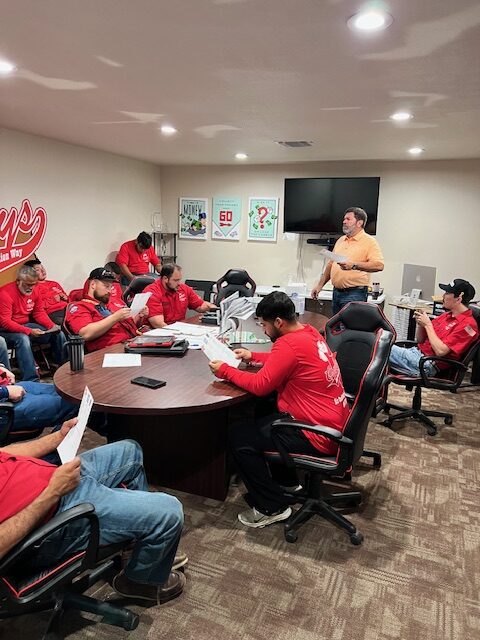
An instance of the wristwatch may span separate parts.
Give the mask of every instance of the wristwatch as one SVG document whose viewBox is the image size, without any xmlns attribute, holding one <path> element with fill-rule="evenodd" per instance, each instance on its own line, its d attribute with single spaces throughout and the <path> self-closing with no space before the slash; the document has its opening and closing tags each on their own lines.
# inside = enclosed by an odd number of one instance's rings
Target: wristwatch
<svg viewBox="0 0 480 640">
<path fill-rule="evenodd" d="M 357 264 L 355 263 L 353 263 L 351 268 L 352 270 L 356 270 L 357 268 Z"/>
</svg>

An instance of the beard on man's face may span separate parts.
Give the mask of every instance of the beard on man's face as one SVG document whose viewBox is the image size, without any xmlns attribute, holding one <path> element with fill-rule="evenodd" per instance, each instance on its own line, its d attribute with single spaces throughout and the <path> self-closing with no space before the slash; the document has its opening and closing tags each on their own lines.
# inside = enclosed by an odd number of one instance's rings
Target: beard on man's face
<svg viewBox="0 0 480 640">
<path fill-rule="evenodd" d="M 110 293 L 107 293 L 103 295 L 98 294 L 97 291 L 94 291 L 93 293 L 93 297 L 100 302 L 104 304 L 107 304 L 109 301 L 110 297 Z"/>
</svg>

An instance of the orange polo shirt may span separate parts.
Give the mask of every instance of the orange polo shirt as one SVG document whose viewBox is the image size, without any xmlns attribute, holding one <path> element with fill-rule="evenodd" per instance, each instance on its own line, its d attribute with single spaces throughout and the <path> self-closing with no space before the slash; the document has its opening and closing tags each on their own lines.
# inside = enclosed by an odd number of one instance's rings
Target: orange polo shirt
<svg viewBox="0 0 480 640">
<path fill-rule="evenodd" d="M 384 259 L 377 240 L 362 230 L 353 237 L 343 236 L 337 241 L 334 247 L 334 253 L 347 257 L 352 263 L 380 261 L 384 265 Z M 368 286 L 370 281 L 370 274 L 364 271 L 354 270 L 342 270 L 338 263 L 334 262 L 330 262 L 331 268 L 331 280 L 334 287 L 341 289 L 359 286 Z"/>
</svg>

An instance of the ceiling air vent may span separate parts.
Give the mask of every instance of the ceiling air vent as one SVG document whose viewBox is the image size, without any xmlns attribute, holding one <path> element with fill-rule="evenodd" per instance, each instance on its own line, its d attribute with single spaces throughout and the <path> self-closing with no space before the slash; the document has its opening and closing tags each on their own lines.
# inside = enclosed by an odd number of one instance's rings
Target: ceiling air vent
<svg viewBox="0 0 480 640">
<path fill-rule="evenodd" d="M 294 148 L 309 147 L 313 145 L 313 143 L 308 141 L 277 141 L 277 144 L 289 148 Z"/>
</svg>

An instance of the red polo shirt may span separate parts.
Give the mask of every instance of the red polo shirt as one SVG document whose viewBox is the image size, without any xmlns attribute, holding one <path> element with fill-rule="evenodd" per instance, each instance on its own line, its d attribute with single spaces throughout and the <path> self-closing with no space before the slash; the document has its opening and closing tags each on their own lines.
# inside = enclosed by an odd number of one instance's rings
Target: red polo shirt
<svg viewBox="0 0 480 640">
<path fill-rule="evenodd" d="M 450 350 L 446 357 L 456 360 L 460 359 L 463 354 L 478 337 L 478 326 L 471 310 L 469 309 L 464 312 L 454 317 L 451 312 L 446 312 L 437 317 L 432 320 L 433 327 L 438 337 Z M 425 356 L 436 355 L 428 339 L 417 346 Z M 441 363 L 434 363 L 441 369 L 447 369 L 448 365 Z"/>
<path fill-rule="evenodd" d="M 117 282 L 113 282 L 112 287 L 110 290 L 110 301 L 114 301 L 121 302 L 123 301 L 123 291 L 121 285 Z M 82 296 L 84 297 L 88 297 L 89 281 L 91 280 L 87 279 L 84 284 Z M 121 305 L 125 307 L 125 304 Z"/>
<path fill-rule="evenodd" d="M 67 300 L 56 300 L 56 296 L 60 295 L 68 297 L 66 293 L 63 289 L 60 284 L 54 281 L 44 280 L 43 281 L 39 281 L 36 287 L 44 304 L 45 312 L 48 314 L 64 309 L 67 304 Z"/>
<path fill-rule="evenodd" d="M 29 322 L 34 322 L 39 324 L 48 329 L 52 328 L 54 324 L 45 311 L 43 302 L 38 288 L 38 284 L 34 287 L 32 293 L 28 295 L 22 294 L 19 289 L 15 281 L 5 285 L 0 288 L 0 328 L 6 331 L 22 333 L 29 335 L 32 330 L 24 325 Z"/>
<path fill-rule="evenodd" d="M 106 318 L 97 309 L 99 302 L 93 298 L 87 297 L 80 301 L 71 303 L 67 309 L 65 321 L 70 330 L 78 335 L 82 328 L 93 322 L 97 322 Z M 85 343 L 86 348 L 89 352 L 101 349 L 127 340 L 138 335 L 137 328 L 133 319 L 128 318 L 125 320 L 117 323 L 101 336 Z M 125 307 L 123 301 L 110 300 L 106 306 L 108 310 L 113 313 L 118 310 Z"/>
<path fill-rule="evenodd" d="M 263 367 L 256 373 L 241 371 L 224 363 L 216 374 L 257 396 L 267 395 L 274 391 L 278 393 L 277 404 L 279 412 L 288 412 L 293 418 L 312 425 L 316 424 L 335 428 L 343 432 L 349 411 L 340 371 L 334 355 L 323 338 L 314 327 L 305 324 L 303 329 L 286 334 L 275 341 L 271 353 L 253 353 L 253 362 L 263 362 Z M 322 452 L 334 455 L 337 450 L 337 445 L 323 436 L 303 431 L 312 445 Z"/>
<path fill-rule="evenodd" d="M 204 301 L 195 292 L 191 287 L 183 283 L 179 285 L 177 291 L 172 291 L 164 287 L 161 279 L 157 279 L 155 282 L 145 288 L 143 292 L 153 292 L 148 301 L 149 318 L 159 315 L 163 315 L 165 323 L 170 324 L 184 319 L 188 309 L 196 309 L 202 305 Z"/>
<path fill-rule="evenodd" d="M 161 262 L 154 250 L 153 245 L 148 249 L 141 252 L 137 251 L 135 240 L 131 240 L 122 244 L 116 258 L 117 265 L 125 264 L 133 275 L 137 275 L 147 273 L 149 272 L 149 264 L 151 264 L 155 267 Z"/>
<path fill-rule="evenodd" d="M 51 478 L 57 467 L 40 459 L 22 456 L 16 456 L 10 453 L 0 451 L 0 522 L 4 521 L 18 513 L 34 501 L 48 485 Z"/>
</svg>

